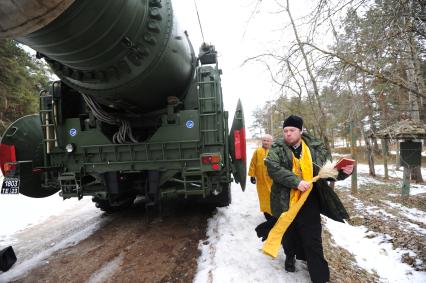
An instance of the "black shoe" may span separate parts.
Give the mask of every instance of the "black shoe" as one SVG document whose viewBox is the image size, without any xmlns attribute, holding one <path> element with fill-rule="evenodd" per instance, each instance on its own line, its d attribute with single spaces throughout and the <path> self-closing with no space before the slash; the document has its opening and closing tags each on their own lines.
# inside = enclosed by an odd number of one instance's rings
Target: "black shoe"
<svg viewBox="0 0 426 283">
<path fill-rule="evenodd" d="M 285 270 L 288 272 L 295 272 L 295 257 L 293 256 L 289 256 L 291 257 L 286 257 L 285 264 Z"/>
</svg>

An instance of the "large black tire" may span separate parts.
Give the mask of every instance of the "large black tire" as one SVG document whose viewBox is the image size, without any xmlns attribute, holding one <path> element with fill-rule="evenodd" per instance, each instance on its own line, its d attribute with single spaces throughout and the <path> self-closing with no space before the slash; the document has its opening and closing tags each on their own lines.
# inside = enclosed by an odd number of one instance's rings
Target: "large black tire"
<svg viewBox="0 0 426 283">
<path fill-rule="evenodd" d="M 225 207 L 232 203 L 231 186 L 230 182 L 229 184 L 224 184 L 222 187 L 222 192 L 217 195 L 213 197 L 213 203 L 214 203 L 216 207 Z"/>
<path fill-rule="evenodd" d="M 119 202 L 116 201 L 112 203 L 110 199 L 102 199 L 95 197 L 93 197 L 92 201 L 95 202 L 95 206 L 101 210 L 107 213 L 112 213 L 124 210 L 130 207 L 133 203 L 135 199 L 135 197 L 128 197 L 119 201 Z"/>
</svg>

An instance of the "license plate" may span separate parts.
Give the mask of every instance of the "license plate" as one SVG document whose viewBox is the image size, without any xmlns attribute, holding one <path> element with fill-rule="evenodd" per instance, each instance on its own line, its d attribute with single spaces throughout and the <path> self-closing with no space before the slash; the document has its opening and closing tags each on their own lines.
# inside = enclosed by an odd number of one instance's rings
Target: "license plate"
<svg viewBox="0 0 426 283">
<path fill-rule="evenodd" d="M 15 177 L 4 177 L 3 183 L 1 189 L 1 194 L 19 194 L 20 179 Z"/>
</svg>

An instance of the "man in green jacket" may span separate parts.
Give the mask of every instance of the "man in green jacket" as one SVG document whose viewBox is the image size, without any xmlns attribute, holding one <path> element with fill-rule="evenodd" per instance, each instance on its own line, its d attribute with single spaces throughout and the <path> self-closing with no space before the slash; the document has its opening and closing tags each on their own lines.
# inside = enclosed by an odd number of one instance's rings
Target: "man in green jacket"
<svg viewBox="0 0 426 283">
<path fill-rule="evenodd" d="M 320 214 L 323 214 L 337 221 L 350 218 L 335 192 L 329 186 L 327 180 L 321 179 L 315 183 L 307 199 L 293 221 L 287 229 L 283 237 L 282 244 L 286 255 L 285 270 L 289 272 L 295 272 L 295 258 L 307 261 L 308 271 L 313 282 L 329 282 L 329 271 L 328 264 L 324 257 L 321 236 L 322 228 Z M 300 161 L 307 159 L 301 157 L 302 145 L 308 148 L 312 161 L 311 167 L 313 171 L 313 176 L 317 175 L 321 167 L 331 156 L 321 141 L 303 132 L 303 120 L 300 116 L 291 115 L 284 121 L 283 128 L 284 139 L 276 142 L 272 145 L 265 162 L 269 175 L 273 181 L 271 189 L 271 205 L 272 215 L 278 219 L 282 213 L 288 211 L 290 206 L 290 199 L 297 191 L 304 192 L 310 188 L 310 182 L 303 180 L 297 172 L 306 167 L 300 166 Z M 352 173 L 353 167 L 352 165 L 339 170 L 338 180 L 342 180 Z M 298 168 L 294 168 L 294 164 L 299 164 Z"/>
</svg>

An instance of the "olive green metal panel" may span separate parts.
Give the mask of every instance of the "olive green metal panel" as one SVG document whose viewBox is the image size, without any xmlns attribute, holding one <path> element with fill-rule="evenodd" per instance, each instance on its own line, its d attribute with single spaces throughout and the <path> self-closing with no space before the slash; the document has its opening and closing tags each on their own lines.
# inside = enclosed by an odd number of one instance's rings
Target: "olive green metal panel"
<svg viewBox="0 0 426 283">
<path fill-rule="evenodd" d="M 171 124 L 164 123 L 155 133 L 149 140 L 149 142 L 168 142 L 173 140 L 177 141 L 194 140 L 199 140 L 199 112 L 196 110 L 187 110 L 181 111 L 176 115 L 176 121 Z"/>
<path fill-rule="evenodd" d="M 108 144 L 112 142 L 97 128 L 82 129 L 80 119 L 76 118 L 71 118 L 65 120 L 63 124 L 57 127 L 59 139 L 59 150 L 65 150 L 65 146 L 70 143 L 72 143 L 76 146 L 76 150 L 79 151 L 80 147 L 84 145 L 103 144 Z"/>
<path fill-rule="evenodd" d="M 200 154 L 198 150 L 199 145 L 197 141 L 172 141 L 161 143 L 148 143 L 121 145 L 116 144 L 110 145 L 89 146 L 83 147 L 84 155 L 69 155 L 70 160 L 75 158 L 79 161 L 79 165 L 83 167 L 85 172 L 96 172 L 98 173 L 112 171 L 141 170 L 182 170 L 186 167 L 199 167 L 199 159 Z M 71 166 L 71 163 L 67 163 L 67 166 Z M 71 170 L 76 168 L 69 167 Z"/>
<path fill-rule="evenodd" d="M 38 51 L 52 67 L 55 73 L 69 86 L 83 93 L 92 95 L 102 104 L 127 111 L 151 111 L 165 106 L 167 96 L 183 97 L 194 73 L 195 57 L 187 35 L 179 29 L 174 17 L 170 0 L 90 0 L 92 1 L 76 0 L 64 13 L 42 29 L 20 38 L 17 40 Z"/>
<path fill-rule="evenodd" d="M 42 129 L 39 115 L 29 115 L 19 119 L 9 126 L 1 140 L 1 143 L 15 146 L 16 154 L 16 158 L 18 162 L 23 162 L 19 165 L 20 191 L 23 195 L 36 198 L 47 197 L 57 192 L 57 189 L 46 189 L 41 187 L 42 178 L 42 174 L 38 173 L 33 173 L 33 168 L 38 167 L 43 167 L 44 163 L 43 150 L 43 142 Z"/>
<path fill-rule="evenodd" d="M 83 168 L 85 172 L 96 172 L 98 173 L 112 171 L 138 170 L 181 169 L 189 166 L 187 162 L 192 162 L 191 167 L 199 165 L 199 156 L 200 152 L 198 110 L 185 110 L 179 112 L 174 123 L 170 124 L 166 123 L 157 130 L 147 143 L 131 144 L 114 144 L 103 135 L 98 128 L 82 130 L 81 127 L 80 119 L 67 119 L 64 124 L 60 127 L 59 134 L 62 145 L 49 155 L 51 166 L 64 166 L 69 171 L 80 172 Z M 65 148 L 66 144 L 73 144 L 76 149 L 70 153 L 65 152 Z"/>
</svg>

